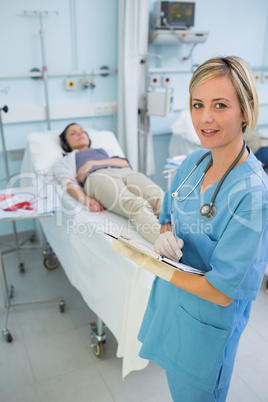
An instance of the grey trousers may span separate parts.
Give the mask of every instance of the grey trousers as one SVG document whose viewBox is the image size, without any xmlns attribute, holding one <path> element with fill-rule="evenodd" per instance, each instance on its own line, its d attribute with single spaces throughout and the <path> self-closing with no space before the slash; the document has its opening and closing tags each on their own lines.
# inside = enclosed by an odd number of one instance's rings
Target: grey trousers
<svg viewBox="0 0 268 402">
<path fill-rule="evenodd" d="M 142 173 L 136 172 L 129 168 L 110 168 L 100 169 L 89 174 L 84 184 L 84 191 L 90 198 L 94 198 L 104 206 L 107 210 L 112 211 L 122 216 L 129 218 L 135 227 L 141 235 L 152 243 L 155 242 L 160 233 L 160 227 L 158 219 L 164 194 L 163 190 Z"/>
</svg>

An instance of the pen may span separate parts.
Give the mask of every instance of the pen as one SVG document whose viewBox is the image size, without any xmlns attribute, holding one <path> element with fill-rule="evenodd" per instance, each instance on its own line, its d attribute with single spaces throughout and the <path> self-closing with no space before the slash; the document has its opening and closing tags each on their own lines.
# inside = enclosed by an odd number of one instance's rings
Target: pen
<svg viewBox="0 0 268 402">
<path fill-rule="evenodd" d="M 171 226 L 172 232 L 175 238 L 176 238 L 175 224 L 174 219 L 173 212 L 171 209 L 170 213 L 171 217 Z"/>
</svg>

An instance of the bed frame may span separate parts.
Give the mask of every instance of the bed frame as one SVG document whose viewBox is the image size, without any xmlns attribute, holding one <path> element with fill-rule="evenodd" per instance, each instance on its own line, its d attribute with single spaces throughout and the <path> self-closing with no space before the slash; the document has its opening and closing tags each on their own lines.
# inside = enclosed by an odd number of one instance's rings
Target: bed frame
<svg viewBox="0 0 268 402">
<path fill-rule="evenodd" d="M 21 170 L 21 185 L 36 185 L 40 191 L 45 189 L 46 185 L 55 185 L 61 206 L 52 218 L 40 219 L 41 226 L 48 241 L 58 258 L 71 284 L 78 290 L 89 307 L 98 316 L 97 325 L 92 324 L 91 342 L 96 355 L 101 357 L 104 352 L 104 346 L 105 336 L 103 322 L 111 330 L 118 342 L 117 356 L 123 358 L 122 373 L 124 377 L 133 370 L 139 370 L 147 367 L 148 361 L 141 359 L 138 355 L 141 345 L 137 339 L 138 332 L 147 303 L 154 276 L 113 250 L 111 238 L 103 234 L 102 231 L 117 232 L 123 229 L 129 232 L 135 240 L 148 246 L 148 242 L 139 235 L 128 220 L 111 212 L 97 213 L 89 213 L 87 209 L 71 197 L 53 179 L 52 173 L 54 163 L 62 154 L 58 139 L 59 131 L 31 132 L 27 138 L 27 144 Z M 92 141 L 92 147 L 104 148 L 110 156 L 115 155 L 124 157 L 124 154 L 116 138 L 112 132 L 86 130 L 89 134 Z"/>
</svg>

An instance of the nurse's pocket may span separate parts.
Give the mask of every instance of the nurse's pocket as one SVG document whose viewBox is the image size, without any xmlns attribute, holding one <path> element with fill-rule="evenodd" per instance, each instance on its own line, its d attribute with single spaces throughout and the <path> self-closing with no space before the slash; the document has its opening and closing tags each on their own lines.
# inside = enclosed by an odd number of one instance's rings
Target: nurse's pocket
<svg viewBox="0 0 268 402">
<path fill-rule="evenodd" d="M 173 364 L 177 369 L 182 370 L 200 379 L 209 377 L 214 367 L 218 366 L 216 363 L 222 360 L 225 346 L 227 342 L 228 331 L 201 322 L 190 315 L 179 305 L 170 327 L 167 332 L 163 345 L 163 351 L 165 355 Z"/>
</svg>

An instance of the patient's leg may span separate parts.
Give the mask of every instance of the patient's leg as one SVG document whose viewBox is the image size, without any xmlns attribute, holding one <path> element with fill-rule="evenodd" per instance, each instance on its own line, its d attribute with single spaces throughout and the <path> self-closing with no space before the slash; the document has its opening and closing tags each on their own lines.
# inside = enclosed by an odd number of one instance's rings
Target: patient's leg
<svg viewBox="0 0 268 402">
<path fill-rule="evenodd" d="M 134 194 L 126 187 L 121 177 L 124 169 L 108 168 L 106 169 L 101 169 L 90 174 L 87 179 L 84 185 L 84 190 L 88 196 L 94 198 L 102 204 L 107 209 L 130 219 L 140 234 L 145 238 L 154 244 L 160 232 L 160 225 L 151 205 L 144 198 Z"/>
<path fill-rule="evenodd" d="M 130 171 L 124 177 L 123 179 L 128 189 L 134 194 L 143 198 L 149 202 L 152 207 L 155 214 L 159 217 L 164 194 L 163 190 L 150 179 L 142 173 Z"/>
</svg>

